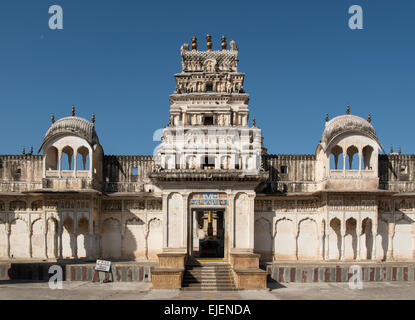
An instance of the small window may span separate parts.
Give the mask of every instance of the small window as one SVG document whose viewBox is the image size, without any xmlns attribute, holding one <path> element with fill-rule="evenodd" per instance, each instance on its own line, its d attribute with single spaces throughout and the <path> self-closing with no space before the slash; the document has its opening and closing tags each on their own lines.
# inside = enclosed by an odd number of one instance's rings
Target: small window
<svg viewBox="0 0 415 320">
<path fill-rule="evenodd" d="M 205 116 L 204 119 L 204 125 L 213 125 L 213 116 Z"/>
<path fill-rule="evenodd" d="M 280 171 L 281 174 L 287 174 L 288 172 L 288 167 L 286 166 L 281 166 Z"/>
<path fill-rule="evenodd" d="M 206 86 L 206 92 L 213 92 L 213 84 L 211 83 L 207 83 Z"/>
<path fill-rule="evenodd" d="M 138 176 L 138 168 L 132 168 L 132 175 L 134 176 Z"/>
</svg>

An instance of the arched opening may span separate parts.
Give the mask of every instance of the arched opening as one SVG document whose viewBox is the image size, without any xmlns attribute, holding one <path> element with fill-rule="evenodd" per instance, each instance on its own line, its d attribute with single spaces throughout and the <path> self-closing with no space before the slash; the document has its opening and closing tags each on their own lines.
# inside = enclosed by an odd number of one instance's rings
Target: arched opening
<svg viewBox="0 0 415 320">
<path fill-rule="evenodd" d="M 356 219 L 352 218 L 349 218 L 346 222 L 346 226 L 345 243 L 345 247 L 344 258 L 347 260 L 355 260 L 357 256 L 357 235 L 356 228 L 357 226 Z"/>
<path fill-rule="evenodd" d="M 315 221 L 310 219 L 305 219 L 300 222 L 298 229 L 299 234 L 297 239 L 298 243 L 297 245 L 298 251 L 297 255 L 299 260 L 318 260 L 318 241 L 317 226 Z"/>
<path fill-rule="evenodd" d="M 329 236 L 329 259 L 332 259 L 339 260 L 340 258 L 342 242 L 341 231 L 341 223 L 339 219 L 335 218 L 330 221 Z"/>
<path fill-rule="evenodd" d="M 128 219 L 125 225 L 125 230 L 123 240 L 123 257 L 132 260 L 139 258 L 143 258 L 145 255 L 145 226 L 144 222 L 140 219 L 136 217 Z"/>
<path fill-rule="evenodd" d="M 368 260 L 372 259 L 372 252 L 374 244 L 374 240 L 372 230 L 372 220 L 369 218 L 365 218 L 362 223 L 362 230 L 360 250 L 361 252 L 360 257 Z"/>
<path fill-rule="evenodd" d="M 49 218 L 47 221 L 47 254 L 48 258 L 57 258 L 58 256 L 58 224 L 57 220 L 53 218 Z"/>
<path fill-rule="evenodd" d="M 36 258 L 40 258 L 44 257 L 45 250 L 44 249 L 44 231 L 43 220 L 41 219 L 36 219 L 32 224 L 31 244 L 32 246 L 32 257 Z"/>
<path fill-rule="evenodd" d="M 275 252 L 275 260 L 296 260 L 295 243 L 295 230 L 294 223 L 288 219 L 284 218 L 277 221 L 276 224 L 276 233 L 274 238 L 275 246 L 274 244 Z"/>
<path fill-rule="evenodd" d="M 370 146 L 365 146 L 362 151 L 362 156 L 363 154 L 362 161 L 362 169 L 367 170 L 373 170 L 373 166 L 371 162 L 372 158 L 373 148 Z"/>
<path fill-rule="evenodd" d="M 89 242 L 89 224 L 88 219 L 87 219 L 83 217 L 78 221 L 77 232 L 77 254 L 78 258 L 85 258 L 88 256 Z"/>
<path fill-rule="evenodd" d="M 90 161 L 89 150 L 85 146 L 81 146 L 77 151 L 77 160 L 76 158 L 77 166 L 77 170 L 90 170 Z"/>
<path fill-rule="evenodd" d="M 26 222 L 18 218 L 13 220 L 10 224 L 10 258 L 25 258 L 29 257 L 29 235 L 28 228 Z"/>
<path fill-rule="evenodd" d="M 359 168 L 359 155 L 358 150 L 356 146 L 351 146 L 347 148 L 347 161 L 348 169 L 351 170 L 358 170 Z M 354 155 L 358 154 L 357 155 L 357 156 Z"/>
<path fill-rule="evenodd" d="M 63 258 L 71 258 L 75 255 L 73 255 L 74 249 L 73 220 L 69 217 L 67 217 L 64 221 L 62 231 L 62 254 Z"/>
<path fill-rule="evenodd" d="M 74 153 L 72 148 L 68 146 L 67 146 L 62 149 L 61 169 L 62 170 L 72 170 L 73 168 L 72 163 L 73 165 L 74 160 L 73 157 Z"/>
<path fill-rule="evenodd" d="M 330 169 L 333 170 L 343 170 L 343 151 L 341 147 L 337 145 L 331 149 L 330 158 Z"/>
<path fill-rule="evenodd" d="M 52 146 L 52 147 L 49 148 L 46 153 L 46 170 L 57 170 L 58 168 L 58 152 L 57 148 Z"/>
</svg>

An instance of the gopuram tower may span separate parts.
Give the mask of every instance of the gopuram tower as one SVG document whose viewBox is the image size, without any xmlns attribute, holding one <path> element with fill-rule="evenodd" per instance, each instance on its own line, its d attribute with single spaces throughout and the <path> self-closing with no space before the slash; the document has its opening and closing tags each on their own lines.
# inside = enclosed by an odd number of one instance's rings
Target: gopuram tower
<svg viewBox="0 0 415 320">
<path fill-rule="evenodd" d="M 213 50 L 211 36 L 207 34 L 207 51 L 198 50 L 197 38 L 193 36 L 191 47 L 187 44 L 181 45 L 181 61 L 182 71 L 175 75 L 176 89 L 170 97 L 170 114 L 169 123 L 163 130 L 162 141 L 155 151 L 156 170 L 151 176 L 154 182 L 163 192 L 163 253 L 159 255 L 159 268 L 176 268 L 176 285 L 179 277 L 178 270 L 198 261 L 218 260 L 230 263 L 236 273 L 242 269 L 257 273 L 263 281 L 263 275 L 258 268 L 259 258 L 254 252 L 254 210 L 255 188 L 267 178 L 262 166 L 262 156 L 266 151 L 262 143 L 261 130 L 256 127 L 255 120 L 249 125 L 249 96 L 243 88 L 245 74 L 238 71 L 238 47 L 232 39 L 228 50 L 225 36 L 222 36 L 221 50 Z M 164 284 L 170 282 L 164 279 Z"/>
</svg>

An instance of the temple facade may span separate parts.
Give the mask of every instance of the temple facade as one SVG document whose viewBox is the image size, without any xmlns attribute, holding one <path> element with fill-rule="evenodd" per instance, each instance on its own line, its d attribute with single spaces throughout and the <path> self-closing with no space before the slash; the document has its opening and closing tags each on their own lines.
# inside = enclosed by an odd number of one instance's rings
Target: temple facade
<svg viewBox="0 0 415 320">
<path fill-rule="evenodd" d="M 50 260 L 65 259 L 85 261 L 97 259 L 152 261 L 167 259 L 173 268 L 181 265 L 172 258 L 181 257 L 185 263 L 209 259 L 228 262 L 237 270 L 258 268 L 259 261 L 273 263 L 284 261 L 410 261 L 415 259 L 415 155 L 403 155 L 401 151 L 386 153 L 378 138 L 369 114 L 367 119 L 352 115 L 348 106 L 345 114 L 322 122 L 322 136 L 314 154 L 269 154 L 254 117 L 250 122 L 249 96 L 244 89 L 244 73 L 238 72 L 238 47 L 233 40 L 228 44 L 223 36 L 220 50 L 213 50 L 211 37 L 207 35 L 207 50 L 199 51 L 196 38 L 181 47 L 181 72 L 175 75 L 176 89 L 170 96 L 170 114 L 159 145 L 152 156 L 106 155 L 98 137 L 94 115 L 91 121 L 76 116 L 74 107 L 72 115 L 55 121 L 54 116 L 36 156 L 32 150 L 20 155 L 0 155 L 0 260 Z M 159 266 L 168 267 L 165 261 Z"/>
</svg>

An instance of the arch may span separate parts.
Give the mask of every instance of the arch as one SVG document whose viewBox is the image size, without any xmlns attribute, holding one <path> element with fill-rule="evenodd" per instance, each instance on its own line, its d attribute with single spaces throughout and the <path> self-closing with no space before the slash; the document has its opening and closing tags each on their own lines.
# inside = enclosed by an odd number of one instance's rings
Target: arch
<svg viewBox="0 0 415 320">
<path fill-rule="evenodd" d="M 357 222 L 355 218 L 350 218 L 346 220 L 346 231 L 344 239 L 345 242 L 344 247 L 344 256 L 345 260 L 355 260 L 357 257 Z"/>
<path fill-rule="evenodd" d="M 295 228 L 294 224 L 292 220 L 284 217 L 284 218 L 277 220 L 275 226 L 275 231 L 276 231 L 274 239 L 275 245 L 275 260 L 296 260 L 295 243 Z"/>
<path fill-rule="evenodd" d="M 347 158 L 346 162 L 349 170 L 358 170 L 359 168 L 359 163 L 360 159 L 359 152 L 357 147 L 353 145 L 352 145 L 348 147 L 346 153 L 347 154 Z M 355 157 L 355 154 L 357 154 L 357 157 Z"/>
<path fill-rule="evenodd" d="M 77 170 L 90 170 L 90 156 L 88 147 L 82 146 L 78 148 L 77 152 L 77 156 L 76 160 L 77 164 Z"/>
<path fill-rule="evenodd" d="M 337 217 L 330 220 L 328 233 L 329 237 L 329 252 L 328 256 L 329 259 L 340 260 L 342 242 L 341 229 L 341 223 L 340 221 Z"/>
<path fill-rule="evenodd" d="M 40 217 L 32 222 L 31 228 L 32 232 L 31 238 L 32 252 L 32 257 L 37 258 L 42 258 L 45 256 L 45 252 L 44 245 L 45 245 L 44 238 L 44 234 L 45 230 L 44 229 L 43 221 Z"/>
<path fill-rule="evenodd" d="M 318 234 L 316 221 L 310 218 L 305 218 L 299 222 L 298 229 L 297 243 L 298 243 L 297 247 L 298 253 L 297 251 L 298 260 L 318 260 Z"/>
<path fill-rule="evenodd" d="M 0 200 L 0 211 L 5 211 L 5 203 L 4 202 Z"/>
<path fill-rule="evenodd" d="M 48 258 L 58 258 L 58 222 L 55 218 L 51 217 L 47 219 L 46 228 L 47 235 L 46 236 L 47 254 Z"/>
<path fill-rule="evenodd" d="M 121 234 L 121 224 L 119 220 L 111 217 L 104 220 L 102 226 L 102 254 L 104 258 L 108 258 L 119 259 L 121 256 L 122 237 Z"/>
<path fill-rule="evenodd" d="M 374 151 L 374 150 L 371 146 L 367 145 L 362 150 L 362 164 L 361 168 L 365 170 L 373 170 L 372 155 Z"/>
<path fill-rule="evenodd" d="M 65 146 L 62 150 L 61 169 L 62 170 L 66 170 L 70 171 L 73 170 L 74 154 L 73 148 L 69 146 Z M 65 154 L 66 156 L 66 157 L 64 156 Z"/>
<path fill-rule="evenodd" d="M 52 146 L 47 149 L 46 154 L 45 163 L 45 167 L 46 171 L 51 170 L 57 170 L 58 168 L 58 150 L 56 147 Z"/>
<path fill-rule="evenodd" d="M 143 258 L 145 255 L 145 225 L 143 221 L 137 217 L 128 219 L 125 223 L 125 229 L 123 239 L 123 257 L 134 260 L 138 258 Z"/>
<path fill-rule="evenodd" d="M 10 258 L 29 258 L 29 236 L 28 227 L 26 222 L 20 218 L 15 218 L 17 219 L 12 220 L 10 224 Z"/>
<path fill-rule="evenodd" d="M 43 204 L 42 200 L 36 200 L 31 203 L 31 210 L 34 211 L 38 211 L 43 209 Z"/>
<path fill-rule="evenodd" d="M 254 246 L 255 252 L 261 254 L 261 260 L 272 260 L 272 223 L 267 219 L 261 217 L 255 221 L 254 230 Z"/>
<path fill-rule="evenodd" d="M 74 227 L 73 220 L 70 216 L 66 217 L 62 226 L 62 254 L 63 258 L 70 258 L 74 257 L 74 240 L 75 242 L 74 235 Z"/>
<path fill-rule="evenodd" d="M 360 241 L 360 253 L 357 254 L 359 254 L 361 259 L 369 260 L 372 259 L 372 252 L 374 244 L 374 239 L 372 231 L 372 220 L 369 218 L 365 218 L 362 222 L 362 234 L 358 236 L 362 237 L 361 238 Z"/>
<path fill-rule="evenodd" d="M 147 236 L 148 249 L 147 258 L 150 259 L 157 259 L 157 254 L 161 252 L 163 243 L 161 242 L 163 241 L 162 222 L 160 219 L 156 218 L 152 218 L 148 223 L 148 238 Z"/>
<path fill-rule="evenodd" d="M 9 203 L 9 207 L 10 211 L 26 211 L 26 202 L 21 200 L 14 200 Z"/>
<path fill-rule="evenodd" d="M 343 170 L 343 159 L 343 151 L 341 147 L 337 145 L 333 147 L 330 152 L 330 169 L 333 170 Z"/>
<path fill-rule="evenodd" d="M 82 218 L 78 220 L 77 231 L 77 254 L 78 258 L 84 258 L 88 257 L 89 253 L 90 244 L 89 243 L 89 221 L 87 218 L 83 217 Z"/>
</svg>

